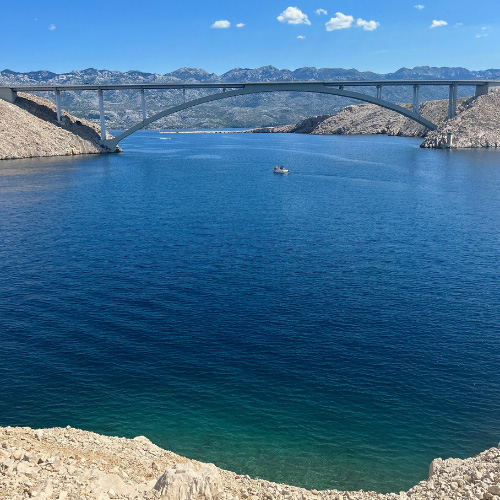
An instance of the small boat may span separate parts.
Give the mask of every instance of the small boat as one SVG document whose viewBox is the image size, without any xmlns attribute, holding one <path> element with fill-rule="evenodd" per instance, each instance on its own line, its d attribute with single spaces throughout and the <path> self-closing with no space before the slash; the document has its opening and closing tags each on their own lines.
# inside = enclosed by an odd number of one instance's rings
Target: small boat
<svg viewBox="0 0 500 500">
<path fill-rule="evenodd" d="M 284 166 L 274 166 L 273 171 L 274 173 L 287 174 L 289 173 L 289 170 L 284 168 Z"/>
</svg>

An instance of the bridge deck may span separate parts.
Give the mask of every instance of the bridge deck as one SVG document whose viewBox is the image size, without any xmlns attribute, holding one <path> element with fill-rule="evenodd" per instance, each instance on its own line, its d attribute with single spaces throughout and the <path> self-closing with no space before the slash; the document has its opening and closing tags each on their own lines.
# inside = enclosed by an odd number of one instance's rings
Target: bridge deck
<svg viewBox="0 0 500 500">
<path fill-rule="evenodd" d="M 70 85 L 55 85 L 47 86 L 43 85 L 31 86 L 4 86 L 15 92 L 32 91 L 47 91 L 102 90 L 153 89 L 208 89 L 212 88 L 217 89 L 231 89 L 242 88 L 260 85 L 275 86 L 286 84 L 319 84 L 329 87 L 350 86 L 354 87 L 369 86 L 375 86 L 379 85 L 383 86 L 420 85 L 433 86 L 437 85 L 442 86 L 456 85 L 463 86 L 478 86 L 490 84 L 500 85 L 500 80 L 443 80 L 391 80 L 333 81 L 300 81 L 266 82 L 236 82 L 230 83 L 226 82 L 210 83 L 161 83 L 139 84 L 92 84 Z"/>
</svg>

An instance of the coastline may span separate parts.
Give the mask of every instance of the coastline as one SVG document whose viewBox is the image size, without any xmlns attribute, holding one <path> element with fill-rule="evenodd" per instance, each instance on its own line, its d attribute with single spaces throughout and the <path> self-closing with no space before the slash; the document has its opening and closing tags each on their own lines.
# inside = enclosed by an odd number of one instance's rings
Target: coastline
<svg viewBox="0 0 500 500">
<path fill-rule="evenodd" d="M 225 134 L 248 133 L 293 133 L 317 135 L 381 135 L 423 138 L 421 148 L 442 149 L 480 148 L 485 147 L 495 148 L 500 147 L 500 93 L 492 93 L 476 97 L 459 99 L 456 117 L 447 120 L 447 100 L 423 102 L 420 106 L 420 115 L 438 125 L 437 130 L 432 131 L 408 118 L 373 104 L 363 104 L 347 106 L 334 114 L 309 117 L 295 124 L 261 128 L 229 130 L 219 129 L 163 130 L 159 130 L 159 134 Z M 57 122 L 55 105 L 48 100 L 29 94 L 20 93 L 15 104 L 0 100 L 0 160 L 120 152 L 119 146 L 113 152 L 100 144 L 100 126 L 62 111 L 61 122 Z M 107 139 L 114 137 L 106 132 Z"/>
<path fill-rule="evenodd" d="M 500 447 L 491 448 L 469 459 L 435 459 L 430 465 L 429 479 L 422 481 L 406 492 L 382 494 L 376 492 L 327 490 L 323 491 L 310 490 L 249 477 L 181 456 L 156 446 L 143 435 L 131 439 L 106 436 L 69 427 L 64 428 L 34 429 L 27 427 L 0 427 L 0 498 L 9 499 L 108 500 L 112 499 L 225 500 L 378 500 L 496 499 L 500 494 Z"/>
<path fill-rule="evenodd" d="M 419 110 L 420 115 L 434 123 L 438 126 L 437 130 L 431 131 L 412 120 L 396 113 L 373 104 L 363 104 L 347 106 L 334 114 L 309 117 L 295 124 L 252 129 L 247 133 L 292 133 L 318 135 L 382 135 L 423 138 L 421 148 L 443 149 L 498 148 L 500 144 L 500 93 L 494 92 L 482 96 L 458 99 L 457 114 L 454 118 L 448 119 L 448 100 L 427 101 L 422 103 Z M 410 104 L 401 104 L 410 110 Z"/>
<path fill-rule="evenodd" d="M 27 93 L 19 93 L 15 104 L 0 100 L 0 160 L 42 157 L 71 156 L 75 155 L 109 153 L 122 151 L 118 147 L 112 151 L 100 144 L 100 126 L 74 116 L 63 110 L 61 116 L 61 122 L 57 121 L 56 107 L 51 101 Z M 107 133 L 106 138 L 111 139 L 111 135 Z"/>
</svg>

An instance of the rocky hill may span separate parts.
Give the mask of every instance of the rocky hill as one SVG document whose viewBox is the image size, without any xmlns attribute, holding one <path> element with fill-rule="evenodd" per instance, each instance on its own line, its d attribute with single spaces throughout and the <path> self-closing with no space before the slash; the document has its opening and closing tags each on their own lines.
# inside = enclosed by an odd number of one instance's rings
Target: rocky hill
<svg viewBox="0 0 500 500">
<path fill-rule="evenodd" d="M 355 69 L 303 67 L 295 70 L 277 69 L 271 65 L 255 69 L 235 68 L 221 75 L 194 68 L 182 68 L 163 75 L 138 71 L 124 72 L 92 69 L 77 70 L 61 74 L 45 71 L 22 73 L 6 70 L 0 71 L 0 85 L 34 85 L 101 84 L 160 83 L 233 82 L 250 81 L 255 82 L 353 80 L 419 78 L 428 79 L 500 79 L 500 70 L 470 71 L 463 68 L 433 68 L 429 67 L 403 68 L 393 73 L 381 74 L 370 72 L 361 72 Z M 258 95 L 244 96 L 205 105 L 173 115 L 153 124 L 156 128 L 193 128 L 254 127 L 296 122 L 308 116 L 334 113 L 354 101 L 333 96 L 305 93 L 271 93 Z M 142 119 L 140 92 L 131 90 L 126 92 L 106 91 L 105 96 L 105 112 L 108 127 L 118 129 L 128 128 Z M 69 112 L 95 122 L 99 120 L 97 91 L 62 92 L 63 108 Z M 146 93 L 147 106 L 150 114 L 180 102 L 184 99 L 180 90 L 151 90 Z M 388 87 L 384 89 L 384 98 L 394 102 L 406 102 L 411 100 L 412 88 Z M 447 97 L 447 87 L 422 87 L 421 100 L 443 99 Z M 189 90 L 187 98 L 196 98 L 207 94 L 208 90 Z M 474 88 L 460 87 L 459 92 L 461 97 L 473 95 Z M 360 87 L 359 91 L 373 94 L 375 89 Z M 53 99 L 51 93 L 39 93 L 42 97 Z"/>
<path fill-rule="evenodd" d="M 110 152 L 105 148 L 99 144 L 100 135 L 100 127 L 87 121 L 79 119 L 63 111 L 61 122 L 57 122 L 55 106 L 48 100 L 28 94 L 19 93 L 15 105 L 0 99 L 0 160 L 46 156 L 60 156 Z M 107 133 L 108 138 L 113 137 Z"/>
<path fill-rule="evenodd" d="M 492 448 L 470 459 L 436 459 L 431 463 L 429 478 L 406 492 L 383 494 L 362 491 L 349 492 L 333 490 L 320 491 L 279 484 L 220 469 L 213 465 L 190 460 L 158 447 L 142 436 L 131 439 L 105 436 L 68 427 L 37 430 L 25 427 L 0 427 L 0 499 L 7 500 L 90 500 L 131 499 L 200 500 L 426 500 L 494 499 L 500 497 L 500 448 Z"/>
<path fill-rule="evenodd" d="M 247 132 L 264 133 L 298 133 L 318 135 L 327 135 L 334 134 L 343 135 L 366 134 L 384 134 L 394 136 L 419 137 L 425 136 L 428 130 L 423 126 L 414 121 L 407 118 L 402 115 L 373 104 L 350 105 L 333 114 L 311 117 L 301 121 L 296 124 L 253 129 Z M 420 114 L 434 123 L 443 123 L 447 117 L 448 109 L 448 101 L 443 99 L 438 101 L 428 101 L 420 105 Z M 403 104 L 407 109 L 411 109 L 411 104 Z M 462 103 L 466 99 L 462 99 L 458 102 Z"/>
<path fill-rule="evenodd" d="M 500 93 L 491 93 L 486 95 L 464 101 L 458 108 L 456 117 L 443 123 L 438 130 L 427 133 L 421 146 L 427 148 L 442 148 L 446 147 L 448 133 L 453 133 L 453 138 L 452 147 L 459 148 L 500 147 Z"/>
<path fill-rule="evenodd" d="M 427 148 L 446 148 L 448 133 L 452 133 L 453 138 L 452 147 L 457 148 L 500 147 L 500 93 L 491 93 L 487 95 L 465 99 L 459 99 L 457 106 L 457 117 L 447 120 L 448 100 L 428 101 L 420 105 L 420 114 L 440 127 L 435 131 L 430 131 L 418 123 L 392 111 L 370 104 L 348 106 L 333 115 L 324 115 L 308 118 L 292 125 L 252 129 L 247 132 L 264 133 L 301 133 L 317 135 L 343 134 L 384 134 L 393 136 L 420 137 L 426 138 L 421 146 Z M 408 104 L 403 104 L 409 109 L 412 107 Z"/>
</svg>

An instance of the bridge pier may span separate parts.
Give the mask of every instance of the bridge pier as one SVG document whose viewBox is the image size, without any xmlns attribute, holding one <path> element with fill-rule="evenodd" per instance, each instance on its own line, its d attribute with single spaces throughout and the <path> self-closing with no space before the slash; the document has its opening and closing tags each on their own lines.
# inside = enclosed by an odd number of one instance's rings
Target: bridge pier
<svg viewBox="0 0 500 500">
<path fill-rule="evenodd" d="M 449 87 L 449 100 L 448 115 L 448 119 L 453 119 L 456 115 L 457 93 L 457 84 L 451 84 Z"/>
<path fill-rule="evenodd" d="M 103 91 L 102 89 L 101 89 L 98 90 L 99 102 L 100 117 L 101 131 L 101 140 L 106 140 L 105 116 L 104 113 Z"/>
<path fill-rule="evenodd" d="M 0 87 L 0 99 L 12 103 L 14 103 L 17 96 L 17 92 L 13 91 L 11 88 L 5 87 Z"/>
<path fill-rule="evenodd" d="M 61 120 L 61 97 L 60 90 L 57 90 L 56 88 L 55 93 L 56 107 L 57 121 L 60 122 Z"/>
<path fill-rule="evenodd" d="M 142 112 L 143 120 L 146 120 L 146 109 L 145 94 L 145 90 L 143 89 L 141 89 L 141 98 Z"/>
<path fill-rule="evenodd" d="M 485 83 L 487 84 L 476 85 L 475 97 L 482 96 L 480 95 L 485 95 L 491 92 L 500 92 L 500 85 L 497 83 Z"/>
<path fill-rule="evenodd" d="M 413 113 L 419 115 L 419 95 L 420 85 L 417 84 L 413 86 Z"/>
<path fill-rule="evenodd" d="M 377 99 L 381 99 L 382 97 L 382 85 L 377 85 L 376 87 L 376 91 Z"/>
</svg>

